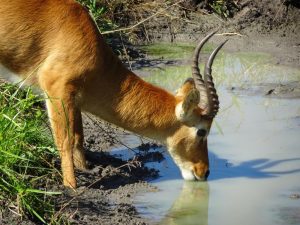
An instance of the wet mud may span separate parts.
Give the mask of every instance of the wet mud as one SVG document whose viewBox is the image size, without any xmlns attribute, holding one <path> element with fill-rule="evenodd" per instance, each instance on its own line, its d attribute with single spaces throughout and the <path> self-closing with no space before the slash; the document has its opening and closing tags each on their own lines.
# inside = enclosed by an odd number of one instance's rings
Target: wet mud
<svg viewBox="0 0 300 225">
<path fill-rule="evenodd" d="M 159 152 L 149 152 L 148 149 L 157 147 L 157 145 L 146 141 L 128 149 L 123 138 L 132 134 L 93 118 L 91 115 L 83 115 L 84 121 L 85 144 L 90 170 L 85 172 L 76 172 L 79 184 L 78 190 L 70 190 L 60 186 L 53 187 L 53 190 L 63 190 L 63 194 L 56 200 L 57 211 L 73 224 L 153 224 L 150 220 L 140 215 L 133 203 L 134 196 L 139 193 L 158 192 L 157 187 L 148 182 L 159 177 L 159 171 L 146 167 L 145 162 L 163 160 L 163 155 Z M 257 51 L 269 53 L 276 58 L 278 64 L 299 68 L 300 62 L 300 50 L 299 9 L 290 5 L 287 11 L 282 5 L 275 6 L 272 1 L 246 1 L 242 9 L 232 18 L 224 21 L 213 15 L 204 15 L 200 12 L 189 12 L 188 20 L 175 20 L 170 22 L 161 18 L 146 24 L 147 34 L 146 39 L 153 41 L 166 41 L 171 42 L 181 41 L 193 43 L 209 31 L 219 28 L 222 35 L 216 37 L 215 42 L 227 35 L 230 39 L 224 50 L 228 52 L 251 51 Z M 232 93 L 243 95 L 256 95 L 277 98 L 300 98 L 300 80 L 286 83 L 262 83 L 258 85 L 245 87 L 233 86 L 229 88 Z M 188 63 L 176 60 L 158 59 L 153 60 L 147 57 L 141 50 L 136 56 L 133 50 L 134 59 L 130 64 L 135 71 L 145 67 L 163 67 L 169 65 Z M 1 214 L 2 224 L 38 224 L 28 218 L 21 218 L 8 211 Z M 136 151 L 136 156 L 128 160 L 109 154 L 110 149 L 122 147 L 124 151 Z M 148 76 L 148 72 L 141 72 L 141 76 Z M 183 198 L 182 202 L 190 200 Z M 169 24 L 166 30 L 165 23 Z M 187 187 L 188 192 L 191 187 Z"/>
<path fill-rule="evenodd" d="M 82 172 L 77 171 L 76 176 L 78 180 L 79 186 L 75 193 L 73 190 L 66 190 L 62 196 L 58 200 L 58 209 L 63 208 L 62 212 L 72 224 L 133 224 L 149 224 L 146 220 L 138 215 L 136 208 L 132 204 L 133 198 L 137 193 L 158 191 L 156 187 L 147 182 L 158 177 L 159 171 L 147 168 L 144 164 L 152 156 L 146 153 L 142 150 L 143 146 L 135 148 L 136 156 L 127 160 L 124 160 L 117 156 L 109 154 L 108 150 L 114 148 L 122 146 L 119 141 L 121 135 L 130 135 L 121 130 L 95 118 L 90 115 L 84 115 L 84 130 L 86 139 L 85 144 L 86 153 L 90 171 Z M 148 149 L 155 146 L 155 144 L 148 144 L 144 148 Z M 131 151 L 131 150 L 123 146 L 124 151 Z"/>
</svg>

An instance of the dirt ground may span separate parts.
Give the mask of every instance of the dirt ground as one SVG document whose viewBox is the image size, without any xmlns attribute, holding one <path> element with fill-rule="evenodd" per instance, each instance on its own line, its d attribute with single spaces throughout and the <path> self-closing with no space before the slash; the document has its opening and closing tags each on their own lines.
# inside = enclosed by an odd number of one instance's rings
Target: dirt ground
<svg viewBox="0 0 300 225">
<path fill-rule="evenodd" d="M 233 13 L 233 17 L 225 19 L 215 14 L 207 14 L 206 10 L 195 6 L 194 1 L 183 1 L 187 3 L 178 7 L 174 7 L 156 18 L 146 22 L 144 26 L 134 31 L 143 43 L 162 42 L 184 42 L 195 43 L 211 31 L 218 30 L 217 34 L 210 41 L 217 44 L 226 39 L 230 39 L 223 48 L 228 52 L 262 52 L 273 56 L 273 64 L 296 68 L 300 68 L 300 16 L 299 3 L 296 1 L 272 0 L 243 0 L 238 2 L 238 10 Z M 277 84 L 277 83 L 260 84 L 254 91 L 251 87 L 246 89 L 237 87 L 231 88 L 235 93 L 239 93 L 254 95 L 265 95 L 269 97 L 292 98 L 296 98 L 300 97 L 300 81 Z M 148 62 L 142 57 L 140 60 L 134 61 L 133 67 L 139 68 L 145 66 L 153 64 Z M 136 57 L 135 51 L 131 51 L 134 59 Z"/>
<path fill-rule="evenodd" d="M 162 160 L 160 154 L 150 156 L 145 153 L 128 161 L 123 161 L 106 153 L 113 147 L 121 145 L 119 135 L 126 135 L 123 131 L 84 115 L 85 146 L 90 164 L 91 170 L 86 172 L 77 172 L 77 177 L 79 181 L 79 188 L 75 191 L 65 189 L 61 186 L 53 188 L 64 190 L 64 194 L 57 199 L 57 209 L 64 208 L 60 211 L 69 219 L 72 224 L 151 224 L 151 222 L 141 217 L 132 203 L 134 194 L 143 192 L 157 191 L 156 187 L 148 183 L 149 180 L 154 179 L 159 175 L 159 171 L 151 170 L 143 165 L 149 159 Z M 231 39 L 225 47 L 225 51 L 257 51 L 269 53 L 275 56 L 278 64 L 300 68 L 300 12 L 297 3 L 286 5 L 280 0 L 253 0 L 251 1 L 242 1 L 239 11 L 231 18 L 224 20 L 213 14 L 208 15 L 201 9 L 191 9 L 187 6 L 170 10 L 170 14 L 177 16 L 173 18 L 161 16 L 153 20 L 149 20 L 142 28 L 136 31 L 139 37 L 140 42 L 173 41 L 194 42 L 207 33 L 218 28 L 221 35 L 213 40 L 217 41 L 227 35 Z M 271 87 L 265 87 L 265 92 L 272 90 L 269 94 L 281 97 L 300 97 L 300 81 L 282 87 L 278 83 Z M 2 217 L 11 219 L 2 220 L 2 224 L 37 224 L 27 219 L 21 220 L 8 212 Z M 141 151 L 150 147 L 156 147 L 156 145 L 150 144 L 141 147 Z M 142 53 L 137 55 L 141 57 Z"/>
<path fill-rule="evenodd" d="M 183 13 L 181 8 L 179 9 L 175 8 L 172 13 L 174 13 L 173 18 L 168 20 L 163 17 L 147 23 L 142 31 L 144 34 L 144 41 L 150 40 L 151 42 L 162 41 L 169 41 L 174 42 L 179 41 L 190 42 L 194 43 L 206 34 L 214 30 L 218 30 L 218 34 L 223 37 L 226 36 L 231 40 L 226 44 L 225 49 L 229 51 L 258 51 L 270 53 L 276 57 L 278 64 L 293 66 L 299 66 L 300 58 L 300 17 L 299 8 L 292 5 L 285 6 L 282 0 L 257 0 L 247 1 L 241 1 L 239 12 L 235 13 L 234 17 L 224 20 L 215 14 L 205 15 L 204 11 L 191 11 L 187 9 Z M 181 17 L 176 17 L 180 12 L 184 15 Z M 213 41 L 219 42 L 218 38 L 214 38 Z"/>
</svg>

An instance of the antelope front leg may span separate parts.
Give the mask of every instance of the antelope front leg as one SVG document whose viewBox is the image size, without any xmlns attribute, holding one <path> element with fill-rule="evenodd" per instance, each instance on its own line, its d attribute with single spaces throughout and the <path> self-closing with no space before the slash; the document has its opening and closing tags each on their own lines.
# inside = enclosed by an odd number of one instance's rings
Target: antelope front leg
<svg viewBox="0 0 300 225">
<path fill-rule="evenodd" d="M 47 81 L 43 83 L 43 88 L 47 95 L 47 108 L 56 144 L 60 154 L 61 160 L 61 165 L 63 176 L 63 184 L 69 187 L 76 188 L 76 182 L 74 170 L 74 165 L 81 169 L 86 169 L 86 162 L 83 147 L 83 134 L 81 114 L 79 107 L 76 104 L 75 98 L 76 94 L 76 88 L 71 85 L 66 85 L 59 82 L 48 82 L 52 85 L 47 85 Z"/>
</svg>

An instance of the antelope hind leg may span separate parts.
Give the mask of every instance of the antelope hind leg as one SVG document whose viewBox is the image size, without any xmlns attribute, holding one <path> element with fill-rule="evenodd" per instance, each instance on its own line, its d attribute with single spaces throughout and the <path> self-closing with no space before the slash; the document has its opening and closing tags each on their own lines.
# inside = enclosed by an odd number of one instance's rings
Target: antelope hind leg
<svg viewBox="0 0 300 225">
<path fill-rule="evenodd" d="M 60 154 L 61 160 L 61 165 L 63 176 L 63 184 L 69 187 L 76 188 L 76 182 L 74 170 L 74 165 L 80 169 L 86 169 L 86 162 L 83 147 L 83 134 L 81 112 L 75 101 L 76 92 L 77 88 L 75 86 L 63 84 L 58 79 L 54 82 L 48 82 L 44 80 L 41 85 L 47 96 L 46 104 L 56 144 Z"/>
</svg>

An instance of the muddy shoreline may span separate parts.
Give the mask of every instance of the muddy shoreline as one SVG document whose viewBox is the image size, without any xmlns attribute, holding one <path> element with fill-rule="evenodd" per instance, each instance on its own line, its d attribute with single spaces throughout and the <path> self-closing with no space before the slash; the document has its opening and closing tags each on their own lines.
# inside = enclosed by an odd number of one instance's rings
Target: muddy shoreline
<svg viewBox="0 0 300 225">
<path fill-rule="evenodd" d="M 208 32 L 218 28 L 221 35 L 215 37 L 213 42 L 218 43 L 225 38 L 231 39 L 225 47 L 225 52 L 263 52 L 272 55 L 273 59 L 272 63 L 285 66 L 299 68 L 300 64 L 300 34 L 299 23 L 286 26 L 280 26 L 270 29 L 264 28 L 264 23 L 259 23 L 251 22 L 249 26 L 242 29 L 236 29 L 237 24 L 241 24 L 238 17 L 235 21 L 226 22 L 224 27 L 220 29 L 219 19 L 212 15 L 208 15 L 201 19 L 207 28 L 203 30 L 200 26 L 196 31 L 194 26 L 188 26 L 183 29 L 178 29 L 179 33 L 171 34 L 160 26 L 156 26 L 156 29 L 149 29 L 153 31 L 153 36 L 151 40 L 152 43 L 164 41 L 169 42 L 188 42 L 193 43 Z M 154 222 L 145 219 L 138 214 L 132 203 L 134 195 L 149 191 L 159 191 L 153 186 L 147 182 L 147 177 L 142 176 L 149 175 L 146 169 L 146 172 L 136 180 L 134 172 L 129 174 L 129 179 L 119 186 L 112 186 L 107 189 L 103 186 L 96 190 L 89 190 L 86 195 L 82 200 L 86 203 L 87 199 L 91 200 L 90 196 L 99 197 L 108 199 L 108 203 L 115 206 L 110 208 L 99 205 L 103 209 L 94 214 L 97 218 L 96 220 L 102 224 L 151 224 Z M 249 87 L 247 90 L 239 87 L 231 87 L 231 91 L 238 95 L 256 95 L 275 98 L 300 98 L 300 81 L 296 82 L 280 84 L 279 83 L 263 84 L 257 87 Z M 133 60 L 131 65 L 133 70 L 153 65 L 152 59 L 147 58 L 146 54 L 141 54 Z M 102 135 L 94 132 L 92 125 L 85 127 L 92 136 L 87 140 L 100 141 Z M 158 62 L 160 66 L 181 63 L 174 61 L 165 61 L 163 60 Z M 148 179 L 154 179 L 159 173 L 159 171 L 153 172 L 153 176 L 148 176 Z M 105 152 L 112 146 L 102 148 Z M 99 148 L 100 144 L 95 147 L 90 146 L 87 148 Z M 88 218 L 88 224 L 93 224 Z M 148 37 L 152 34 L 148 31 Z M 100 194 L 94 195 L 95 191 Z M 128 62 L 125 58 L 124 63 Z M 114 180 L 109 182 L 115 182 Z"/>
<path fill-rule="evenodd" d="M 157 146 L 151 143 L 132 147 L 138 152 L 137 157 L 126 161 L 107 153 L 113 148 L 121 147 L 126 151 L 130 151 L 124 144 L 122 138 L 130 134 L 120 129 L 97 120 L 89 115 L 84 115 L 85 146 L 90 164 L 90 171 L 84 172 L 77 172 L 79 187 L 75 192 L 60 186 L 52 188 L 56 190 L 63 190 L 63 194 L 57 200 L 57 211 L 63 207 L 61 214 L 73 224 L 138 224 L 143 225 L 153 223 L 139 215 L 133 203 L 133 197 L 138 193 L 159 191 L 148 181 L 159 177 L 159 171 L 147 168 L 144 164 L 149 160 L 162 160 L 161 155 L 148 155 L 147 149 Z M 267 11 L 271 14 L 276 13 L 278 8 L 263 9 L 265 5 L 254 0 L 255 4 L 246 5 L 234 18 L 224 21 L 214 15 L 204 15 L 200 12 L 190 12 L 187 22 L 169 21 L 162 18 L 146 24 L 147 36 L 139 43 L 156 42 L 194 42 L 212 30 L 219 29 L 219 35 L 214 38 L 213 42 L 218 43 L 225 38 L 230 39 L 224 50 L 230 52 L 248 51 L 255 52 L 264 52 L 273 56 L 276 60 L 275 64 L 298 68 L 300 68 L 300 11 L 296 8 L 291 8 L 280 16 L 287 16 L 286 22 L 282 22 L 279 14 L 273 22 L 269 19 Z M 279 98 L 300 98 L 300 81 L 282 84 L 275 83 L 267 84 L 261 84 L 259 88 L 254 91 L 252 86 L 245 90 L 239 87 L 230 87 L 232 92 L 243 95 L 256 95 Z M 16 216 L 9 211 L 0 213 L 1 224 L 38 224 L 38 222 Z M 145 58 L 147 55 L 140 53 L 134 60 L 133 68 L 146 67 L 151 59 Z M 265 1 L 266 8 L 271 7 L 273 1 Z M 167 62 L 162 61 L 162 65 Z"/>
</svg>

